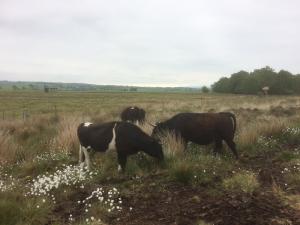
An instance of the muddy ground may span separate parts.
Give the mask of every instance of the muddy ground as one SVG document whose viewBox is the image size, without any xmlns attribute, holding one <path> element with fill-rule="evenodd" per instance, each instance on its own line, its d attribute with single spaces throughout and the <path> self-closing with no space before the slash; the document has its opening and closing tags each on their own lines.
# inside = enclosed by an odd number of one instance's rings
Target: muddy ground
<svg viewBox="0 0 300 225">
<path fill-rule="evenodd" d="M 286 189 L 282 175 L 283 161 L 276 159 L 276 152 L 271 152 L 252 157 L 245 155 L 237 163 L 237 167 L 241 167 L 245 169 L 251 169 L 257 172 L 261 188 L 252 194 L 239 193 L 235 192 L 226 192 L 222 190 L 221 180 L 217 180 L 212 184 L 208 184 L 204 186 L 186 185 L 166 179 L 166 174 L 163 172 L 159 174 L 151 174 L 135 179 L 126 177 L 110 180 L 104 183 L 98 183 L 104 186 L 108 187 L 115 186 L 120 186 L 127 182 L 126 187 L 122 186 L 121 196 L 123 200 L 123 211 L 118 213 L 109 214 L 104 217 L 105 224 L 122 225 L 201 225 L 201 221 L 208 224 L 221 225 L 296 225 L 300 224 L 300 213 L 299 208 L 292 207 L 286 199 L 274 192 L 274 184 L 286 191 L 287 194 L 300 195 L 300 189 Z M 69 207 L 65 201 L 61 208 L 57 209 L 57 214 L 61 214 Z M 81 200 L 87 193 L 77 193 L 73 197 Z M 83 214 L 82 209 L 78 207 L 75 214 L 79 217 Z M 66 220 L 67 221 L 68 212 L 65 212 Z"/>
</svg>

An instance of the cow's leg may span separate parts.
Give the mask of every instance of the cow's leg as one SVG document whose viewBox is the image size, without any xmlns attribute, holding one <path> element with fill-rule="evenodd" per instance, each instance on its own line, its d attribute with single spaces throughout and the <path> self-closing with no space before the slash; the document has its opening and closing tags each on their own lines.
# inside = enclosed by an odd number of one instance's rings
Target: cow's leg
<svg viewBox="0 0 300 225">
<path fill-rule="evenodd" d="M 128 155 L 124 154 L 118 152 L 118 164 L 119 162 L 118 168 L 118 172 L 124 172 L 125 170 L 127 160 L 127 156 Z"/>
<path fill-rule="evenodd" d="M 232 151 L 236 158 L 236 159 L 240 158 L 238 156 L 238 154 L 236 150 L 236 145 L 232 139 L 227 139 L 225 140 L 227 144 Z"/>
<path fill-rule="evenodd" d="M 222 144 L 222 139 L 220 138 L 216 138 L 215 143 L 214 151 L 214 155 L 215 157 L 218 153 L 220 155 L 221 154 Z"/>
<path fill-rule="evenodd" d="M 188 141 L 187 141 L 184 139 L 182 139 L 182 142 L 184 147 L 184 151 L 186 151 L 188 146 Z"/>
<path fill-rule="evenodd" d="M 82 146 L 80 144 L 79 147 L 79 164 L 81 164 L 83 160 L 83 154 L 84 154 L 82 150 Z"/>
<path fill-rule="evenodd" d="M 85 163 L 86 165 L 88 170 L 90 170 L 90 159 L 89 154 L 87 150 L 87 148 L 83 147 L 82 146 L 82 150 L 84 154 L 85 158 Z"/>
</svg>

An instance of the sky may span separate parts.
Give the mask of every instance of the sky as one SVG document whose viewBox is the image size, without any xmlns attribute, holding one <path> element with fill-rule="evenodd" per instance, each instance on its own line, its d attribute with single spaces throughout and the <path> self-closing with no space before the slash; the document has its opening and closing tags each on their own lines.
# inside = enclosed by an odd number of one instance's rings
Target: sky
<svg viewBox="0 0 300 225">
<path fill-rule="evenodd" d="M 300 73 L 300 1 L 296 0 L 178 0 L 66 0 L 0 0 L 0 80 L 28 81 L 69 82 L 99 84 L 152 86 L 194 86 L 211 85 L 222 77 L 242 70 L 251 71 L 268 65 L 276 70 L 285 69 L 294 74 Z"/>
</svg>

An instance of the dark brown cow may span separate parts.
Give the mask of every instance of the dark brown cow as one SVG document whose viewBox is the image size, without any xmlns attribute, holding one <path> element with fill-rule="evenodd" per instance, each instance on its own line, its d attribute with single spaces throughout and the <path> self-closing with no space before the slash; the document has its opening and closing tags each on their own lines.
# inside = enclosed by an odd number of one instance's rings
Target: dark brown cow
<svg viewBox="0 0 300 225">
<path fill-rule="evenodd" d="M 214 153 L 220 153 L 222 146 L 222 141 L 224 140 L 232 151 L 236 158 L 239 158 L 236 149 L 236 145 L 233 140 L 236 128 L 236 120 L 235 115 L 229 112 L 221 112 L 219 113 L 181 113 L 176 115 L 170 119 L 163 122 L 157 124 L 153 130 L 152 137 L 157 137 L 157 134 L 166 131 L 174 131 L 176 135 L 180 135 L 183 140 L 186 144 L 190 141 L 196 143 L 200 145 L 207 145 L 213 142 L 215 143 Z"/>
</svg>

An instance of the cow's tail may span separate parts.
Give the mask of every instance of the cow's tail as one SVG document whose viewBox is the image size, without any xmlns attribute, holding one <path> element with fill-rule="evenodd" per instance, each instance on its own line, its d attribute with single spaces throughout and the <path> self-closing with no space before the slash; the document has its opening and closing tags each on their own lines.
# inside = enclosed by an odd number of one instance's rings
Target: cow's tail
<svg viewBox="0 0 300 225">
<path fill-rule="evenodd" d="M 234 114 L 230 112 L 221 112 L 221 114 L 224 114 L 230 117 L 232 121 L 233 127 L 233 133 L 235 133 L 237 125 L 236 120 L 236 118 Z"/>
</svg>

